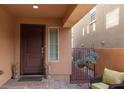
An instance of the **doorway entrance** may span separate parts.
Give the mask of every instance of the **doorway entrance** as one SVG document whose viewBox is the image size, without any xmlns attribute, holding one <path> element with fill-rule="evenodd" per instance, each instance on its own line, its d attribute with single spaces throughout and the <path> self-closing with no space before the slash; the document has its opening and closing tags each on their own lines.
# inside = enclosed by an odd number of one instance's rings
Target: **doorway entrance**
<svg viewBox="0 0 124 93">
<path fill-rule="evenodd" d="M 45 43 L 45 25 L 33 24 L 22 24 L 20 25 L 21 27 L 20 45 L 20 63 L 21 61 L 20 65 L 21 67 L 20 66 L 21 75 L 45 75 L 44 61 L 45 59 L 45 47 L 44 49 Z"/>
</svg>

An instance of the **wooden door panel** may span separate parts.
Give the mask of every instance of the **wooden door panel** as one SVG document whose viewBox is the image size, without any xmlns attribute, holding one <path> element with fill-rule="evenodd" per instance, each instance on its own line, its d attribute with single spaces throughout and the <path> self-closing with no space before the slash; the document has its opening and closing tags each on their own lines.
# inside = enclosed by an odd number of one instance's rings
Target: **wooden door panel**
<svg viewBox="0 0 124 93">
<path fill-rule="evenodd" d="M 21 74 L 44 74 L 44 71 L 41 70 L 44 70 L 44 56 L 42 56 L 41 51 L 42 47 L 44 47 L 45 30 L 45 26 L 39 25 L 22 25 L 21 28 L 22 26 L 21 33 Z"/>
</svg>

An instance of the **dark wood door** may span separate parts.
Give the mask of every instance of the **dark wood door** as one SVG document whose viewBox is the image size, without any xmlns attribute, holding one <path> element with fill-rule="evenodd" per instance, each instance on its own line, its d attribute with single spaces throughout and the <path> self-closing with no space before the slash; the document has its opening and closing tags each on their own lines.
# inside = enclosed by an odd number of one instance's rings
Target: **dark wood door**
<svg viewBox="0 0 124 93">
<path fill-rule="evenodd" d="M 45 25 L 34 25 L 22 24 L 21 27 L 21 52 L 20 50 L 21 54 L 21 60 L 20 58 L 21 64 L 21 74 L 24 75 L 39 75 L 43 74 L 41 75 L 45 74 L 44 65 L 44 49 L 45 33 Z"/>
</svg>

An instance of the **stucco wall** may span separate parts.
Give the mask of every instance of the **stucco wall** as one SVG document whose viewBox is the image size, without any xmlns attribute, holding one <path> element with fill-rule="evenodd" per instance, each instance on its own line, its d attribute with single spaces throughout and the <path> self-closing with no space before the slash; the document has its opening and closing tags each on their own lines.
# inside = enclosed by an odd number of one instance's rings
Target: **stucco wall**
<svg viewBox="0 0 124 93">
<path fill-rule="evenodd" d="M 124 72 L 124 49 L 122 48 L 106 48 L 104 49 L 97 49 L 95 50 L 99 53 L 100 57 L 98 60 L 98 61 L 96 65 L 96 74 L 99 76 L 103 75 L 103 72 L 105 67 L 111 69 Z"/>
<path fill-rule="evenodd" d="M 115 70 L 120 71 L 124 71 L 124 39 L 124 30 L 123 32 L 124 26 L 123 27 L 124 21 L 124 5 L 105 5 L 101 4 L 96 6 L 96 30 L 94 33 L 90 27 L 90 32 L 91 33 L 87 34 L 86 26 L 89 25 L 90 21 L 90 13 L 89 13 L 75 25 L 73 29 L 74 33 L 73 35 L 74 37 L 74 45 L 72 45 L 76 48 L 78 47 L 80 48 L 83 43 L 84 45 L 84 47 L 94 47 L 99 54 L 100 57 L 97 62 L 96 67 L 96 74 L 98 75 L 102 75 L 105 67 Z M 110 13 L 113 10 L 117 8 L 119 8 L 119 23 L 118 25 L 108 29 L 106 29 L 106 14 Z M 82 30 L 84 26 L 85 30 L 85 36 L 82 35 Z M 105 42 L 105 44 L 104 46 L 100 43 L 103 41 Z M 92 46 L 93 45 L 95 46 Z"/>
<path fill-rule="evenodd" d="M 14 21 L 12 17 L 5 11 L 1 8 L 0 9 L 0 70 L 4 71 L 3 72 L 2 76 L 1 74 L 0 77 L 0 86 L 5 83 L 5 82 L 11 78 L 11 65 L 14 61 L 14 54 L 13 49 L 14 51 L 14 46 L 13 31 L 14 31 L 13 28 L 14 23 L 13 23 Z"/>
<path fill-rule="evenodd" d="M 110 4 L 112 5 L 108 4 L 109 5 L 100 4 L 102 5 L 97 5 L 96 8 L 96 30 L 94 33 L 90 27 L 90 33 L 88 34 L 87 35 L 86 31 L 87 33 L 86 26 L 89 25 L 90 21 L 90 13 L 89 13 L 83 18 L 73 27 L 74 29 L 74 34 L 76 39 L 74 39 L 75 41 L 74 40 L 75 45 L 73 46 L 77 47 L 81 47 L 81 44 L 84 44 L 85 47 L 92 47 L 93 44 L 95 48 L 123 48 L 124 46 L 124 41 L 123 43 L 124 35 L 124 30 L 123 32 L 124 26 L 123 27 L 124 21 L 124 12 L 123 14 L 124 10 L 124 5 L 118 5 Z M 119 8 L 119 23 L 118 25 L 113 27 L 109 29 L 106 29 L 106 15 L 116 8 Z M 84 26 L 85 29 L 85 36 L 82 35 L 82 30 Z M 106 42 L 105 43 L 105 44 L 103 47 L 101 44 L 102 41 Z"/>
<path fill-rule="evenodd" d="M 48 64 L 50 69 L 49 74 L 56 75 L 63 75 L 68 77 L 68 79 L 71 72 L 71 33 L 70 28 L 63 28 L 60 20 L 58 19 L 44 19 L 40 18 L 42 19 L 32 18 L 17 18 L 16 20 L 16 24 L 15 39 L 16 40 L 15 47 L 15 62 L 18 63 L 18 74 L 20 74 L 20 24 L 46 24 L 46 40 L 45 44 L 46 50 L 45 55 L 46 53 L 45 58 L 45 63 Z M 49 62 L 48 61 L 48 27 L 50 26 L 58 26 L 59 28 L 59 61 L 55 63 Z"/>
</svg>

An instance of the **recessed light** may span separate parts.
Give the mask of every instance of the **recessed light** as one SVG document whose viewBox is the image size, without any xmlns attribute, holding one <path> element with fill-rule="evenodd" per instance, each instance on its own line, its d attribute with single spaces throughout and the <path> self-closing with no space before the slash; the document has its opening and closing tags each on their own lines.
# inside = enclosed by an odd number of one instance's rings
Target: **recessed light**
<svg viewBox="0 0 124 93">
<path fill-rule="evenodd" d="M 33 5 L 34 10 L 35 9 L 36 9 L 40 8 L 36 5 Z"/>
</svg>

